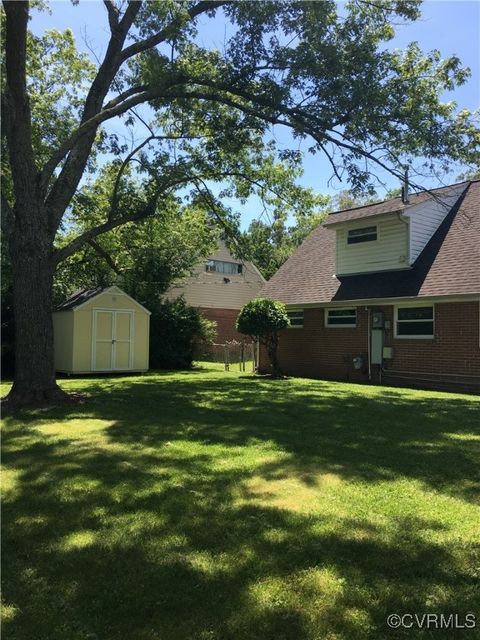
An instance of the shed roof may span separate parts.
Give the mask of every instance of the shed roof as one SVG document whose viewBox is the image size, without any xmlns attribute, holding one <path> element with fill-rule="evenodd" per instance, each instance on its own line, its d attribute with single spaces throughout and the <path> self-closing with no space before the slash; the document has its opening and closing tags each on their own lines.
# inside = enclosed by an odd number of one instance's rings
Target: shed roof
<svg viewBox="0 0 480 640">
<path fill-rule="evenodd" d="M 75 292 L 66 300 L 55 308 L 54 311 L 59 312 L 64 311 L 68 311 L 76 309 L 98 296 L 104 293 L 116 293 L 127 297 L 139 307 L 150 315 L 152 313 L 136 300 L 116 286 L 111 286 L 109 287 L 100 287 L 88 289 L 80 289 Z"/>
<path fill-rule="evenodd" d="M 108 289 L 104 287 L 96 287 L 98 288 L 86 289 L 79 289 L 73 293 L 70 297 L 56 307 L 54 311 L 65 311 L 72 310 L 103 292 Z"/>
</svg>

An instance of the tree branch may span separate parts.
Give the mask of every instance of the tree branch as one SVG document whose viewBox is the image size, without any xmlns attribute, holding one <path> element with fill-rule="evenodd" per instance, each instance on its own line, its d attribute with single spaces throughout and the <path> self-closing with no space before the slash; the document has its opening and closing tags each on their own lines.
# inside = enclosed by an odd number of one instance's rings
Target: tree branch
<svg viewBox="0 0 480 640">
<path fill-rule="evenodd" d="M 123 50 L 121 56 L 122 63 L 133 56 L 141 52 L 152 48 L 174 36 L 185 20 L 185 17 L 177 17 L 168 25 L 156 34 L 142 41 L 133 44 Z M 202 0 L 196 5 L 192 7 L 187 11 L 188 19 L 191 20 L 201 14 L 229 3 L 230 0 Z"/>
<path fill-rule="evenodd" d="M 125 39 L 132 24 L 142 5 L 142 1 L 134 0 L 129 0 L 126 11 L 111 35 L 104 58 L 92 83 L 86 99 L 80 126 L 80 130 L 85 122 L 90 121 L 98 114 L 115 76 L 122 62 L 120 56 Z M 75 137 L 75 147 L 70 153 L 61 171 L 45 201 L 45 205 L 49 213 L 49 223 L 53 231 L 57 229 L 66 207 L 73 196 L 83 173 L 95 138 L 97 127 L 91 127 L 82 131 L 81 135 Z M 49 173 L 44 172 L 42 176 L 41 188 L 45 194 L 49 180 L 57 164 L 49 163 Z M 63 158 L 66 152 L 53 154 L 57 157 Z"/>
<path fill-rule="evenodd" d="M 113 259 L 107 251 L 93 239 L 89 239 L 88 243 L 95 251 L 99 256 L 103 258 L 113 271 L 118 275 L 122 275 L 122 270 L 118 267 Z"/>
<path fill-rule="evenodd" d="M 80 249 L 84 244 L 89 243 L 97 237 L 122 225 L 127 223 L 137 221 L 149 217 L 152 213 L 150 203 L 143 210 L 135 212 L 118 219 L 109 220 L 80 234 L 66 246 L 56 250 L 55 251 L 52 258 L 52 264 L 55 266 L 62 261 Z"/>
<path fill-rule="evenodd" d="M 114 32 L 118 25 L 119 10 L 118 9 L 112 0 L 103 0 L 105 6 L 108 13 L 108 17 L 110 28 L 111 33 Z"/>
</svg>

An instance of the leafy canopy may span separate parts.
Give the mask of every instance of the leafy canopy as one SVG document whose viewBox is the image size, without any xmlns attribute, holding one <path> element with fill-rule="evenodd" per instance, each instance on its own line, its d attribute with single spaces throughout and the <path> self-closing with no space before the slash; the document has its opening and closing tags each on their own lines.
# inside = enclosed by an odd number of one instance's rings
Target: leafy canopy
<svg viewBox="0 0 480 640">
<path fill-rule="evenodd" d="M 283 329 L 287 328 L 290 324 L 285 305 L 281 302 L 268 299 L 258 298 L 250 301 L 244 306 L 237 317 L 236 326 L 239 332 L 250 336 L 255 339 L 259 339 L 263 342 L 265 338 Z"/>
<path fill-rule="evenodd" d="M 261 0 L 257 2 L 218 0 L 171 0 L 123 3 L 104 0 L 110 36 L 103 59 L 93 62 L 77 49 L 71 31 L 48 30 L 43 36 L 27 35 L 26 86 L 31 108 L 31 140 L 38 187 L 36 193 L 45 209 L 48 228 L 55 234 L 66 220 L 86 169 L 98 172 L 107 159 L 118 174 L 109 196 L 110 205 L 104 218 L 92 219 L 88 229 L 78 224 L 68 243 L 58 242 L 52 261 L 56 265 L 94 238 L 122 225 L 147 218 L 168 207 L 173 194 L 189 205 L 201 201 L 225 225 L 234 214 L 226 203 L 235 198 L 244 205 L 252 195 L 260 197 L 276 218 L 279 207 L 303 216 L 322 210 L 313 193 L 298 186 L 302 155 L 297 148 L 301 139 L 312 154 L 321 154 L 330 162 L 334 175 L 347 178 L 355 192 L 373 190 L 375 169 L 385 169 L 401 177 L 405 159 L 422 158 L 410 173 L 444 168 L 451 162 L 480 163 L 480 138 L 476 115 L 441 100 L 442 93 L 463 84 L 470 74 L 455 55 L 444 59 L 438 51 L 423 53 L 415 42 L 402 51 L 389 51 L 384 44 L 393 38 L 395 20 L 412 21 L 421 15 L 418 0 L 386 0 L 380 3 L 352 0 L 341 6 L 331 0 L 321 2 Z M 9 176 L 24 170 L 19 161 L 11 168 L 10 148 L 15 144 L 16 129 L 6 110 L 5 200 L 14 210 L 24 181 L 18 179 L 16 193 Z M 208 30 L 212 21 L 228 24 L 222 48 L 209 44 Z M 284 126 L 293 133 L 294 142 L 289 149 L 276 144 L 276 132 Z M 135 175 L 137 197 L 129 201 L 118 196 L 131 175 Z M 12 3 L 4 8 L 12 21 L 18 19 Z"/>
</svg>

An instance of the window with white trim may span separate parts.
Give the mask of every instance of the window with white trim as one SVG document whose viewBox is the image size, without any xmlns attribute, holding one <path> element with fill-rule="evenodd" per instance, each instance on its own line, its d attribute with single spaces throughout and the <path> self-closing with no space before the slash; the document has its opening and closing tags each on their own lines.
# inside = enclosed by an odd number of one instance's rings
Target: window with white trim
<svg viewBox="0 0 480 640">
<path fill-rule="evenodd" d="M 304 310 L 290 310 L 292 311 L 287 311 L 287 315 L 290 321 L 289 328 L 303 328 L 304 322 Z"/>
<path fill-rule="evenodd" d="M 337 327 L 341 328 L 356 327 L 356 308 L 345 308 L 341 309 L 325 309 L 325 327 Z"/>
<path fill-rule="evenodd" d="M 434 338 L 434 309 L 433 305 L 425 305 L 423 306 L 414 306 L 396 307 L 395 312 L 395 337 L 400 338 Z"/>
<path fill-rule="evenodd" d="M 206 271 L 211 272 L 217 272 L 231 275 L 235 275 L 242 274 L 243 269 L 242 264 L 216 260 L 208 260 L 206 267 Z"/>
<path fill-rule="evenodd" d="M 373 241 L 377 240 L 377 226 L 369 226 L 369 227 L 350 229 L 347 236 L 347 244 L 354 244 L 366 242 Z"/>
</svg>

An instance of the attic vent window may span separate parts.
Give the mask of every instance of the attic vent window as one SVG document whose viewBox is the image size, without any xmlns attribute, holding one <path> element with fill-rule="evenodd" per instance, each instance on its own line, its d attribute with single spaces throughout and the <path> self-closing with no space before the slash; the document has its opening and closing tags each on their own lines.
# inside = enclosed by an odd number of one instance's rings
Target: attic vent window
<svg viewBox="0 0 480 640">
<path fill-rule="evenodd" d="M 377 226 L 371 226 L 369 227 L 353 229 L 348 231 L 347 244 L 354 244 L 372 241 L 377 240 Z"/>
<path fill-rule="evenodd" d="M 216 272 L 226 274 L 235 275 L 242 274 L 242 264 L 216 260 L 208 260 L 206 267 L 206 272 Z"/>
</svg>

